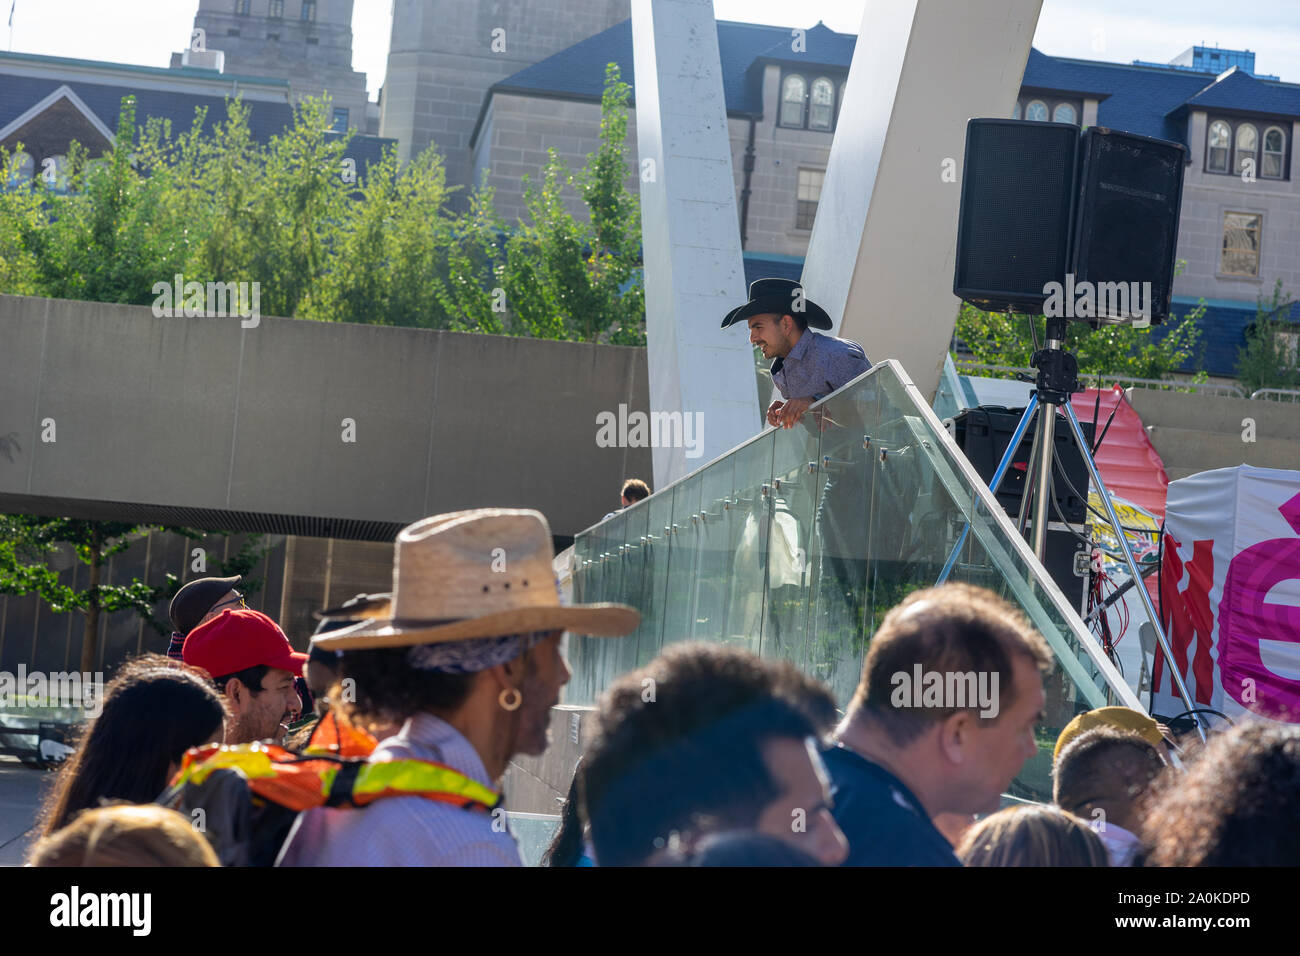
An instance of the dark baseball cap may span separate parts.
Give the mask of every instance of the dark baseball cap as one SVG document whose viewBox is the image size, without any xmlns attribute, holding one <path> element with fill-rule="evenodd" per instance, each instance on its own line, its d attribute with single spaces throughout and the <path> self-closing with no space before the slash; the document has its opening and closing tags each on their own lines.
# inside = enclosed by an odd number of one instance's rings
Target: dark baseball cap
<svg viewBox="0 0 1300 956">
<path fill-rule="evenodd" d="M 186 584 L 176 593 L 169 607 L 169 615 L 174 629 L 178 632 L 186 635 L 196 627 L 203 618 L 221 598 L 242 582 L 242 576 L 224 577 L 208 577 L 197 579 Z"/>
</svg>

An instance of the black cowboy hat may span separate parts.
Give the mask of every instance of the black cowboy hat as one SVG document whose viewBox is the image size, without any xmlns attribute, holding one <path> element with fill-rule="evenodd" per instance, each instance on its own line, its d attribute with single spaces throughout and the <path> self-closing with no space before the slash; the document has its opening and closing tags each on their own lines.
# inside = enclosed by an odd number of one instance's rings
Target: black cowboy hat
<svg viewBox="0 0 1300 956">
<path fill-rule="evenodd" d="M 833 322 L 824 309 L 804 297 L 802 284 L 792 279 L 774 278 L 756 279 L 750 286 L 750 298 L 747 303 L 729 312 L 722 321 L 721 328 L 726 328 L 737 322 L 743 322 L 756 315 L 767 314 L 791 315 L 800 314 L 806 318 L 809 327 L 827 330 L 832 329 Z"/>
</svg>

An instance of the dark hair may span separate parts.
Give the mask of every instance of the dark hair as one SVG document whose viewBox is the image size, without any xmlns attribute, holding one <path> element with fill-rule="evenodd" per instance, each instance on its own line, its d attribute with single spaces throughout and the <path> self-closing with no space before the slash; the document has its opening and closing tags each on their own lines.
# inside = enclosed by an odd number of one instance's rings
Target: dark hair
<svg viewBox="0 0 1300 956">
<path fill-rule="evenodd" d="M 470 693 L 476 674 L 451 674 L 415 669 L 408 664 L 409 647 L 347 651 L 340 660 L 339 680 L 330 691 L 331 707 L 340 711 L 347 722 L 368 729 L 403 723 L 408 717 L 423 711 L 453 711 L 462 705 Z M 351 680 L 352 684 L 343 693 L 343 682 Z"/>
<path fill-rule="evenodd" d="M 1053 659 L 1047 644 L 1017 609 L 989 590 L 962 583 L 951 583 L 914 592 L 889 611 L 871 639 L 860 680 L 851 707 L 860 709 L 898 746 L 905 746 L 936 724 L 963 710 L 978 710 L 978 704 L 972 701 L 968 707 L 896 707 L 892 702 L 895 674 L 911 675 L 918 664 L 924 673 L 955 674 L 997 673 L 999 681 L 999 716 L 1014 702 L 1013 657 L 1028 656 L 1041 671 L 1047 672 Z"/>
<path fill-rule="evenodd" d="M 247 688 L 252 696 L 256 697 L 263 689 L 262 682 L 271 669 L 270 665 L 260 664 L 228 674 L 214 678 L 213 683 L 224 695 L 229 680 L 236 679 Z"/>
<path fill-rule="evenodd" d="M 610 687 L 597 717 L 595 737 L 585 756 L 581 780 L 582 800 L 598 865 L 638 865 L 666 844 L 673 832 L 752 827 L 764 808 L 780 794 L 763 757 L 762 746 L 771 739 L 820 737 L 829 731 L 835 715 L 834 700 L 824 687 L 784 661 L 768 661 L 740 649 L 713 645 L 683 644 L 671 648 L 645 668 L 625 675 Z"/>
<path fill-rule="evenodd" d="M 1088 825 L 1078 818 L 1055 807 L 1035 805 L 1019 805 L 1005 808 L 977 822 L 966 832 L 955 851 L 965 866 L 987 867 L 1108 866 L 1109 860 L 1103 843 Z"/>
<path fill-rule="evenodd" d="M 750 831 L 740 831 L 715 834 L 705 837 L 684 860 L 684 865 L 695 867 L 767 867 L 820 866 L 819 861 L 779 838 L 762 833 Z"/>
<path fill-rule="evenodd" d="M 1297 796 L 1300 792 L 1300 727 L 1248 721 L 1210 740 L 1185 774 L 1162 776 L 1152 807 L 1145 816 L 1142 829 L 1149 851 L 1146 866 L 1293 866 L 1300 857 L 1300 827 L 1297 823 Z"/>
<path fill-rule="evenodd" d="M 61 769 L 41 811 L 44 836 L 64 827 L 80 810 L 100 805 L 101 799 L 124 800 L 135 804 L 152 802 L 166 786 L 169 765 L 179 761 L 186 750 L 209 741 L 222 726 L 226 712 L 221 698 L 204 677 L 173 660 L 151 653 L 126 662 L 105 689 L 101 713 L 87 724 L 74 753 Z"/>
<path fill-rule="evenodd" d="M 777 319 L 778 326 L 785 315 L 789 315 L 792 319 L 801 333 L 807 331 L 808 327 L 808 323 L 806 315 L 801 311 L 795 312 L 794 311 L 785 313 Z"/>
<path fill-rule="evenodd" d="M 643 500 L 651 494 L 650 487 L 641 479 L 632 478 L 626 480 L 622 486 L 621 492 L 622 496 L 633 502 Z"/>
<path fill-rule="evenodd" d="M 569 791 L 561 812 L 560 824 L 551 843 L 543 855 L 541 865 L 551 867 L 575 867 L 583 855 L 585 822 L 580 811 L 580 776 L 582 768 L 580 760 L 573 777 Z"/>
<path fill-rule="evenodd" d="M 1079 814 L 1081 808 L 1090 804 L 1117 804 L 1127 809 L 1140 799 L 1165 768 L 1156 748 L 1136 733 L 1110 727 L 1098 727 L 1081 734 L 1066 745 L 1057 757 L 1053 770 L 1054 783 L 1053 802 L 1066 811 Z"/>
</svg>

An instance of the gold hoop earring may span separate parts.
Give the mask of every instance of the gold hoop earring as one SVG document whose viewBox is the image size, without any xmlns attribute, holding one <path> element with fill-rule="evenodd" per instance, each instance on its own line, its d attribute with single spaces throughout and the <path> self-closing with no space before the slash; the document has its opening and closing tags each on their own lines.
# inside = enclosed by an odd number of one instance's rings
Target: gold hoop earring
<svg viewBox="0 0 1300 956">
<path fill-rule="evenodd" d="M 513 688 L 502 689 L 498 699 L 499 706 L 505 711 L 512 712 L 518 709 L 522 703 L 522 694 L 518 689 Z"/>
</svg>

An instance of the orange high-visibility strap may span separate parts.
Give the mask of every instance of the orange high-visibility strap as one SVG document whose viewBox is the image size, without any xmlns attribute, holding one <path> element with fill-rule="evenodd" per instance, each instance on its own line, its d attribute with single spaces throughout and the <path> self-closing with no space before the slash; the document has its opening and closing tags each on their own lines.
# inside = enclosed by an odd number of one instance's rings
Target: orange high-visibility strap
<svg viewBox="0 0 1300 956">
<path fill-rule="evenodd" d="M 237 769 L 244 775 L 253 794 L 278 805 L 299 811 L 322 806 L 364 806 L 378 799 L 391 796 L 414 796 L 467 808 L 494 809 L 501 794 L 469 778 L 453 768 L 435 762 L 418 760 L 370 761 L 294 755 L 279 746 L 260 744 L 229 746 L 212 745 L 187 751 L 172 787 L 187 783 L 201 785 L 212 772 L 221 769 Z"/>
</svg>

